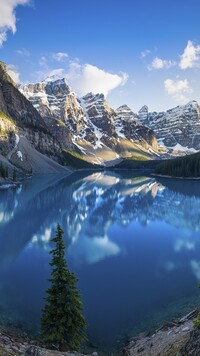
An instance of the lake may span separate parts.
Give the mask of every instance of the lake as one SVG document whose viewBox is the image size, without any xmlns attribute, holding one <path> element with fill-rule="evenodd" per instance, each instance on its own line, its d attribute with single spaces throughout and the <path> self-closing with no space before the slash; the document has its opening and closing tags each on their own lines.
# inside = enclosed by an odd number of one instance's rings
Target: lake
<svg viewBox="0 0 200 356">
<path fill-rule="evenodd" d="M 49 240 L 54 234 L 58 222 L 65 232 L 64 237 L 67 248 L 66 257 L 70 267 L 79 279 L 78 286 L 81 291 L 84 307 L 84 311 L 88 324 L 88 333 L 92 344 L 109 355 L 129 336 L 157 327 L 165 321 L 189 311 L 200 303 L 200 291 L 197 286 L 200 279 L 200 182 L 154 178 L 143 175 L 140 176 L 128 171 L 109 172 L 93 172 L 85 171 L 66 177 L 58 175 L 49 175 L 26 181 L 18 188 L 0 192 L 0 326 L 7 330 L 15 328 L 34 334 L 38 332 L 40 314 L 50 274 L 49 260 L 49 252 L 53 247 Z"/>
</svg>

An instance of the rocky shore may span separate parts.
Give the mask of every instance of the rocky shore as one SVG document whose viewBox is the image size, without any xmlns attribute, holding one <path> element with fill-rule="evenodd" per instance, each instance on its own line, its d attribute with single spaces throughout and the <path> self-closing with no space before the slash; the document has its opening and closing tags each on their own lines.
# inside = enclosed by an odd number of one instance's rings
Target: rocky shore
<svg viewBox="0 0 200 356">
<path fill-rule="evenodd" d="M 123 350 L 123 356 L 190 356 L 200 356 L 200 328 L 194 329 L 193 321 L 198 314 L 198 310 L 196 309 L 182 318 L 165 324 L 160 328 L 153 333 L 145 333 L 141 334 L 136 337 L 132 338 L 127 346 Z"/>
<path fill-rule="evenodd" d="M 194 328 L 194 324 L 193 322 L 199 311 L 196 309 L 180 319 L 168 322 L 154 332 L 144 333 L 132 338 L 119 354 L 114 356 L 200 356 L 200 328 Z M 28 340 L 16 336 L 11 336 L 2 332 L 0 335 L 0 356 L 19 356 L 17 355 L 25 356 L 98 356 L 99 354 L 95 352 L 89 354 L 74 352 L 62 352 L 49 350 L 39 346 L 33 341 Z"/>
<path fill-rule="evenodd" d="M 85 356 L 87 355 L 76 352 L 63 352 L 48 350 L 37 346 L 32 344 L 27 341 L 17 341 L 12 337 L 4 333 L 0 333 L 0 355 L 3 356 L 19 356 L 17 355 L 26 356 Z M 92 354 L 86 356 L 98 356 L 98 352 L 93 352 Z"/>
</svg>

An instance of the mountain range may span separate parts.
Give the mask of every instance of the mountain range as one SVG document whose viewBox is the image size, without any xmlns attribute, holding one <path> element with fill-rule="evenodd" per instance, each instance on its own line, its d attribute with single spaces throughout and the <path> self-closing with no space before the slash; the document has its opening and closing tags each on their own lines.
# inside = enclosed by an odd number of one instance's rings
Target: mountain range
<svg viewBox="0 0 200 356">
<path fill-rule="evenodd" d="M 142 125 L 149 127 L 154 130 L 157 139 L 159 143 L 169 148 L 174 150 L 195 152 L 200 150 L 200 107 L 196 101 L 191 101 L 185 105 L 178 106 L 165 112 L 149 112 L 148 107 L 144 106 L 138 113 L 138 118 Z"/>
<path fill-rule="evenodd" d="M 135 114 L 126 105 L 122 106 L 115 111 L 109 107 L 103 94 L 95 94 L 89 93 L 81 98 L 79 98 L 64 78 L 52 81 L 49 77 L 46 81 L 39 83 L 21 86 L 20 90 L 38 111 L 45 122 L 49 127 L 54 136 L 56 131 L 61 138 L 62 146 L 69 149 L 74 149 L 80 153 L 87 160 L 93 163 L 109 165 L 122 157 L 131 156 L 134 152 L 139 156 L 149 157 L 157 155 L 159 149 L 155 135 L 152 129 L 146 127 L 140 124 Z"/>
<path fill-rule="evenodd" d="M 75 162 L 78 169 L 80 161 L 92 167 L 96 165 L 107 166 L 113 166 L 124 159 L 129 158 L 136 160 L 154 160 L 197 152 L 200 148 L 200 107 L 196 101 L 192 101 L 185 105 L 174 108 L 165 112 L 149 112 L 148 107 L 144 105 L 137 114 L 126 105 L 121 106 L 115 110 L 110 107 L 103 94 L 96 94 L 90 93 L 80 98 L 69 85 L 65 79 L 48 78 L 44 81 L 38 83 L 22 85 L 18 87 L 9 76 L 5 64 L 0 61 L 0 160 L 6 163 L 9 168 L 13 165 L 26 171 L 38 173 L 47 172 L 64 171 Z"/>
</svg>

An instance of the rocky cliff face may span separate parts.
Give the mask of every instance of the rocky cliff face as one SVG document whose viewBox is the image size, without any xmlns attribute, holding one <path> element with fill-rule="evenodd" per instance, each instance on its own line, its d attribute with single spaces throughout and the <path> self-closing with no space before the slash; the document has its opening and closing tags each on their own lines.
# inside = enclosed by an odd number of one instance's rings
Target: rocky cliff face
<svg viewBox="0 0 200 356">
<path fill-rule="evenodd" d="M 1 111 L 0 114 L 0 154 L 5 156 L 10 150 L 12 150 L 15 145 L 15 137 L 17 130 L 17 129 L 13 121 L 8 117 Z"/>
<path fill-rule="evenodd" d="M 145 106 L 139 111 L 138 116 L 139 121 L 140 119 L 141 124 L 153 129 L 159 142 L 170 148 L 182 151 L 191 151 L 200 150 L 200 107 L 196 101 L 192 101 L 188 103 L 188 104 L 174 108 L 165 112 L 149 112 L 147 107 Z"/>
<path fill-rule="evenodd" d="M 0 61 L 0 154 L 17 166 L 29 171 L 34 169 L 33 161 L 40 160 L 39 166 L 42 166 L 42 162 L 46 161 L 48 167 L 47 172 L 51 165 L 51 161 L 42 155 L 46 155 L 57 161 L 61 160 L 61 145 L 54 135 L 53 136 L 45 122 L 39 113 L 19 90 L 7 73 L 6 66 Z M 59 170 L 58 164 L 57 169 Z"/>
<path fill-rule="evenodd" d="M 8 75 L 6 71 L 6 66 L 0 63 L 0 108 L 1 112 L 11 119 L 13 123 L 17 126 L 19 131 L 21 130 L 23 134 L 31 143 L 35 148 L 44 153 L 45 152 L 52 156 L 54 155 L 56 156 L 60 149 L 60 146 L 50 134 L 48 130 L 47 126 L 42 118 L 38 112 L 25 97 L 25 96 L 21 94 L 14 83 Z"/>
<path fill-rule="evenodd" d="M 56 80 L 51 78 L 44 82 L 22 86 L 19 90 L 7 73 L 6 66 L 0 62 L 0 109 L 1 113 L 0 124 L 2 133 L 0 141 L 0 153 L 13 164 L 29 171 L 34 167 L 34 171 L 39 172 L 44 166 L 47 171 L 58 169 L 43 157 L 41 162 L 38 152 L 59 162 L 64 162 L 63 149 L 81 155 L 84 159 L 92 163 L 111 164 L 122 157 L 130 156 L 135 152 L 150 158 L 154 154 L 152 150 L 157 148 L 157 143 L 153 131 L 138 124 L 134 114 L 129 110 L 125 114 L 126 109 L 115 111 L 111 109 L 102 94 L 94 95 L 90 93 L 79 99 L 65 79 Z M 122 126 L 119 133 L 116 123 Z"/>
<path fill-rule="evenodd" d="M 124 137 L 129 140 L 133 140 L 137 142 L 138 141 L 141 145 L 145 147 L 152 146 L 153 149 L 157 150 L 158 146 L 156 138 L 154 133 L 153 130 L 140 124 L 139 120 L 138 119 L 138 115 L 132 112 L 130 108 L 126 105 L 123 105 L 116 110 L 117 115 L 115 119 L 115 125 L 119 135 L 122 137 Z"/>
<path fill-rule="evenodd" d="M 80 99 L 64 79 L 56 80 L 52 78 L 40 83 L 24 85 L 20 87 L 21 94 L 7 73 L 5 65 L 0 61 L 0 111 L 9 118 L 13 119 L 14 127 L 8 129 L 6 143 L 1 138 L 1 152 L 5 153 L 16 146 L 14 132 L 20 137 L 24 136 L 34 148 L 42 153 L 61 161 L 63 149 L 77 151 L 87 160 L 93 163 L 113 164 L 117 160 L 126 157 L 136 157 L 154 158 L 166 153 L 166 149 L 159 146 L 157 141 L 172 153 L 181 154 L 192 152 L 200 149 L 200 108 L 197 102 L 193 101 L 183 106 L 179 106 L 165 112 L 149 112 L 148 107 L 144 105 L 136 115 L 126 104 L 115 110 L 110 108 L 103 94 L 95 94 L 89 93 Z M 8 126 L 8 120 L 4 118 L 4 126 Z"/>
<path fill-rule="evenodd" d="M 79 104 L 78 100 L 76 95 L 72 89 L 67 83 L 65 79 L 61 79 L 52 82 L 48 81 L 34 84 L 30 84 L 26 86 L 22 86 L 20 90 L 28 99 L 33 105 L 37 110 L 43 118 L 51 118 L 56 119 L 61 121 L 71 128 L 73 132 L 78 132 L 83 124 L 82 120 L 84 115 L 83 116 L 83 111 Z"/>
<path fill-rule="evenodd" d="M 137 117 L 128 107 L 124 105 L 115 111 L 109 107 L 103 94 L 95 94 L 90 93 L 79 99 L 72 89 L 67 83 L 65 79 L 53 80 L 48 79 L 47 81 L 40 83 L 27 85 L 20 88 L 22 92 L 30 101 L 39 112 L 44 119 L 52 134 L 59 137 L 59 142 L 62 142 L 63 147 L 69 145 L 69 143 L 73 144 L 87 156 L 92 155 L 96 157 L 101 162 L 107 159 L 101 155 L 105 154 L 113 159 L 118 158 L 123 149 L 123 154 L 129 151 L 129 156 L 134 147 L 128 147 L 128 143 L 124 149 L 125 142 L 136 144 L 149 152 L 149 148 L 157 150 L 157 142 L 154 134 L 152 130 L 139 124 Z M 63 134 L 60 141 L 61 130 Z"/>
</svg>

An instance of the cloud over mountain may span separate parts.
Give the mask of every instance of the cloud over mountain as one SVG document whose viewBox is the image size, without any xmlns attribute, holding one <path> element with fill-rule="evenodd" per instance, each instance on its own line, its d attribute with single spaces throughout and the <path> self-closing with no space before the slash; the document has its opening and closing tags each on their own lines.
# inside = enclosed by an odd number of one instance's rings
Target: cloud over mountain
<svg viewBox="0 0 200 356">
<path fill-rule="evenodd" d="M 188 80 L 186 79 L 182 80 L 178 80 L 166 79 L 164 82 L 165 90 L 169 95 L 173 97 L 176 101 L 182 104 L 184 104 L 189 100 L 185 95 L 185 93 L 189 93 L 193 91 L 192 90 L 189 86 Z"/>
<path fill-rule="evenodd" d="M 121 72 L 118 74 L 114 74 L 106 71 L 95 66 L 90 64 L 86 64 L 82 65 L 76 62 L 71 63 L 69 71 L 66 76 L 69 82 L 75 89 L 79 95 L 83 95 L 89 92 L 98 93 L 103 93 L 106 97 L 109 92 L 118 87 L 123 85 L 127 82 L 128 78 L 128 74 Z"/>
<path fill-rule="evenodd" d="M 70 85 L 74 88 L 78 95 L 83 96 L 89 92 L 93 92 L 95 94 L 99 93 L 103 93 L 105 97 L 114 89 L 120 86 L 125 85 L 128 79 L 128 74 L 123 72 L 115 73 L 111 73 L 94 65 L 90 64 L 82 64 L 77 60 L 68 60 L 66 67 L 54 68 L 50 66 L 48 60 L 44 57 L 40 57 L 40 66 L 43 68 L 39 71 L 35 72 L 36 80 L 45 80 L 49 78 L 54 79 L 66 78 Z M 61 62 L 64 58 L 67 59 L 67 56 L 64 56 L 64 54 L 59 52 L 58 57 L 55 61 Z"/>
</svg>

